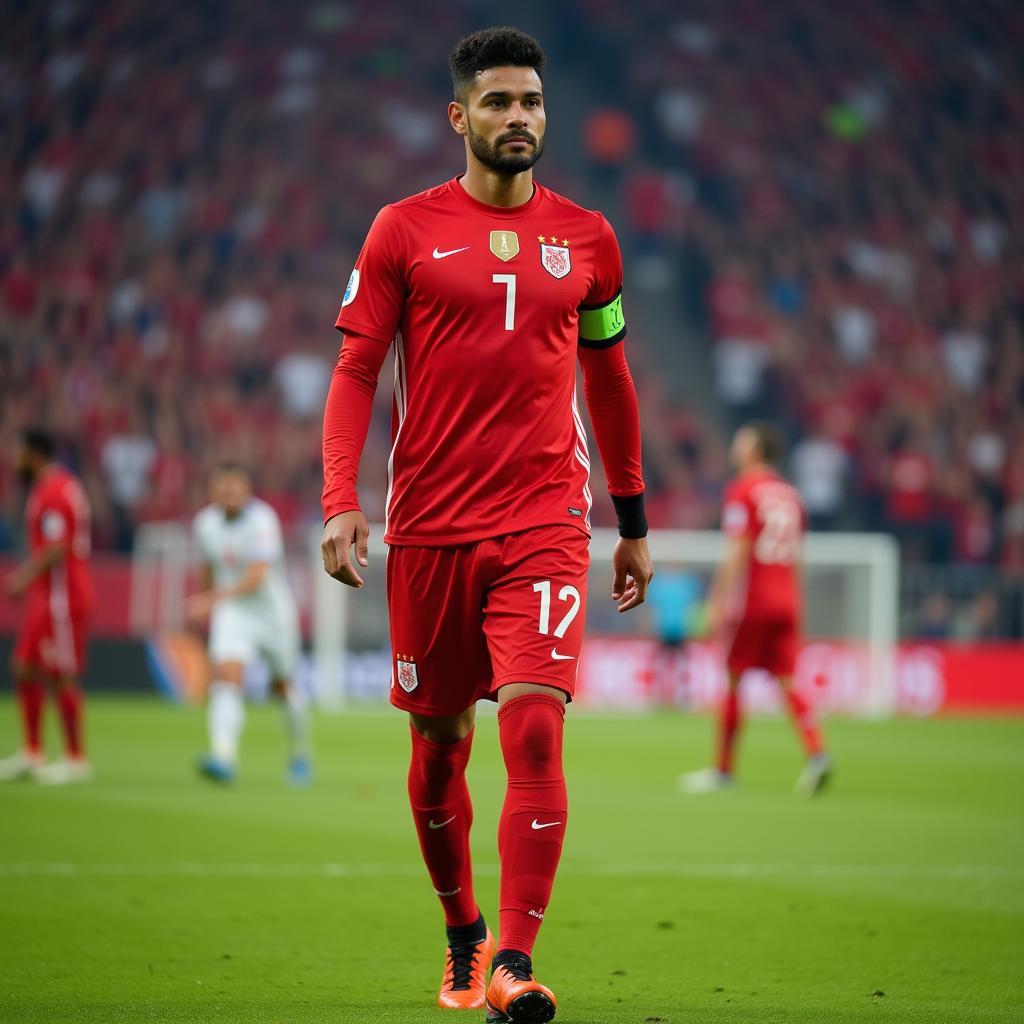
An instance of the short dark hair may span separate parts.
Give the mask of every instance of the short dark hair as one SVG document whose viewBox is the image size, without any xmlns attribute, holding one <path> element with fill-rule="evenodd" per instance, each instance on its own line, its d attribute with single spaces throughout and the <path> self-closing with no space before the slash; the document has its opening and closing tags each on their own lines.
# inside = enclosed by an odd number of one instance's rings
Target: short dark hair
<svg viewBox="0 0 1024 1024">
<path fill-rule="evenodd" d="M 50 461 L 55 457 L 56 445 L 53 435 L 47 430 L 41 427 L 30 427 L 22 431 L 22 443 L 27 449 Z"/>
<path fill-rule="evenodd" d="M 754 421 L 745 425 L 754 434 L 762 460 L 769 465 L 777 466 L 782 456 L 784 448 L 784 441 L 782 433 L 777 425 L 768 421 Z"/>
<path fill-rule="evenodd" d="M 479 30 L 459 40 L 450 54 L 449 64 L 455 98 L 460 102 L 464 101 L 479 72 L 495 67 L 507 66 L 532 68 L 541 79 L 545 62 L 545 54 L 536 39 L 514 27 L 504 26 Z"/>
<path fill-rule="evenodd" d="M 252 475 L 248 466 L 236 459 L 227 458 L 222 460 L 217 463 L 214 469 L 214 475 L 229 474 L 235 474 L 243 476 L 251 481 Z"/>
</svg>

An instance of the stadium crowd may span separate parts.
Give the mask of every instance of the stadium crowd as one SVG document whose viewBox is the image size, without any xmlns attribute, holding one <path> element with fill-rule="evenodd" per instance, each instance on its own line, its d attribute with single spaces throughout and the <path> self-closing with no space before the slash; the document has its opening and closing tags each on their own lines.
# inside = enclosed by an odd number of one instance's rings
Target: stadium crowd
<svg viewBox="0 0 1024 1024">
<path fill-rule="evenodd" d="M 1009 3 L 954 7 L 868 0 L 849 12 L 808 1 L 687 4 L 574 0 L 552 11 L 552 58 L 590 78 L 595 107 L 579 128 L 594 187 L 620 196 L 627 276 L 661 268 L 689 322 L 688 335 L 710 345 L 720 417 L 676 406 L 641 338 L 629 344 L 646 415 L 650 518 L 654 526 L 713 527 L 727 468 L 720 426 L 763 415 L 784 422 L 793 443 L 790 468 L 817 528 L 888 528 L 902 537 L 913 560 L 1024 566 L 1024 150 L 1024 85 L 1018 60 L 1024 21 Z M 380 205 L 450 176 L 459 167 L 441 111 L 450 91 L 441 54 L 478 19 L 459 6 L 438 7 L 411 32 L 401 11 L 359 2 L 193 6 L 63 0 L 7 13 L 0 76 L 0 425 L 6 435 L 27 423 L 50 422 L 93 499 L 97 544 L 126 551 L 139 522 L 188 517 L 203 500 L 205 474 L 222 457 L 240 458 L 255 467 L 257 486 L 293 528 L 319 519 L 320 410 L 337 349 L 329 328 L 368 220 Z M 382 515 L 391 390 L 383 386 L 363 465 L 362 500 L 371 519 Z M 20 513 L 18 489 L 0 474 L 0 547 L 11 542 Z M 545 160 L 540 177 L 558 190 L 587 195 L 569 167 Z"/>
</svg>

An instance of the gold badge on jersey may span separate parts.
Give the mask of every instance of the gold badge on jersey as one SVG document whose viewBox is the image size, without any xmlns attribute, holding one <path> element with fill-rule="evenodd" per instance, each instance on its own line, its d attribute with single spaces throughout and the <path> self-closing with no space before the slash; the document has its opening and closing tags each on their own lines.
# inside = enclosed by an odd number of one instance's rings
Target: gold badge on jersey
<svg viewBox="0 0 1024 1024">
<path fill-rule="evenodd" d="M 520 251 L 518 235 L 515 231 L 503 230 L 491 230 L 490 235 L 490 249 L 493 254 L 503 261 L 507 262 L 515 257 Z"/>
</svg>

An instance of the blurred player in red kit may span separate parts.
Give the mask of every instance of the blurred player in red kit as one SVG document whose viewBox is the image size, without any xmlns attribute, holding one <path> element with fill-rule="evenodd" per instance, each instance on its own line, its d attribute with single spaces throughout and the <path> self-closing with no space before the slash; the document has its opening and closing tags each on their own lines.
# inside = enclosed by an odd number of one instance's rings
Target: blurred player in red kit
<svg viewBox="0 0 1024 1024">
<path fill-rule="evenodd" d="M 779 682 L 808 759 L 798 781 L 798 788 L 809 795 L 819 792 L 828 780 L 832 766 L 810 705 L 792 685 L 802 619 L 800 559 L 806 516 L 797 490 L 781 478 L 774 467 L 782 448 L 778 432 L 770 423 L 753 423 L 740 428 L 734 439 L 730 457 L 739 473 L 726 490 L 722 527 L 728 542 L 727 553 L 712 583 L 708 612 L 710 630 L 727 641 L 728 688 L 721 711 L 716 765 L 684 776 L 681 783 L 686 792 L 699 793 L 725 788 L 732 784 L 735 749 L 741 722 L 739 684 L 747 669 L 760 668 L 772 674 Z"/>
<path fill-rule="evenodd" d="M 555 996 L 533 978 L 532 951 L 550 896 L 568 819 L 561 743 L 566 704 L 573 694 L 584 626 L 591 504 L 588 443 L 575 399 L 576 367 L 582 364 L 585 393 L 622 535 L 613 557 L 612 597 L 624 612 L 642 603 L 653 572 L 647 550 L 637 397 L 624 355 L 620 252 L 608 221 L 534 182 L 532 170 L 544 146 L 543 54 L 536 41 L 513 28 L 483 30 L 459 41 L 449 58 L 455 97 L 447 109 L 451 128 L 465 141 L 466 174 L 382 209 L 371 227 L 347 287 L 336 326 L 345 334 L 324 414 L 324 560 L 326 572 L 354 588 L 364 584 L 349 556 L 366 566 L 368 529 L 355 489 L 378 374 L 394 338 L 396 366 L 386 526 L 388 603 L 393 653 L 391 701 L 410 715 L 412 747 L 408 792 L 424 860 L 445 914 L 449 947 L 438 1005 L 454 1009 L 486 1008 L 490 1022 L 549 1021 L 555 1014 Z M 501 864 L 500 937 L 488 985 L 485 975 L 496 945 L 474 898 L 469 843 L 472 809 L 465 779 L 478 699 L 497 700 L 499 739 L 509 778 L 497 836 Z"/>
<path fill-rule="evenodd" d="M 17 457 L 17 472 L 30 487 L 26 508 L 26 523 L 30 555 L 6 580 L 6 593 L 15 600 L 24 600 L 24 618 L 12 661 L 24 729 L 24 749 L 0 762 L 0 780 L 10 780 L 30 775 L 42 783 L 61 784 L 87 781 L 92 775 L 82 744 L 83 695 L 78 680 L 84 666 L 87 620 L 94 602 L 88 563 L 90 552 L 90 508 L 79 481 L 54 460 L 54 442 L 47 432 L 31 428 L 23 434 Z M 65 739 L 66 757 L 46 765 L 40 736 L 46 693 L 46 679 L 53 683 Z"/>
</svg>

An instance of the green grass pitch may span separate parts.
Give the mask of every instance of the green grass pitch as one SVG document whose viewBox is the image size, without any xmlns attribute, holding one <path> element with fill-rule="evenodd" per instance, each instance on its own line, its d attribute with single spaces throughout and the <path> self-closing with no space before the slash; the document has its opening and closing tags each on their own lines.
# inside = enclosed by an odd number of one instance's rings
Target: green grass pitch
<svg viewBox="0 0 1024 1024">
<path fill-rule="evenodd" d="M 684 797 L 675 790 L 678 772 L 703 764 L 711 741 L 708 721 L 669 715 L 617 718 L 569 713 L 566 755 L 570 784 L 570 833 L 555 893 L 535 956 L 539 976 L 557 992 L 561 1024 L 729 1024 L 743 1022 L 1021 1022 L 1024 1018 L 1024 724 L 1017 719 L 826 723 L 840 769 L 833 792 L 809 803 L 791 795 L 800 757 L 785 721 L 753 720 L 745 733 L 739 789 L 710 797 Z M 23 782 L 0 788 L 0 1020 L 7 1022 L 244 1022 L 248 1024 L 483 1021 L 483 1014 L 442 1012 L 432 1006 L 442 966 L 443 934 L 436 901 L 420 862 L 403 789 L 408 739 L 402 715 L 387 711 L 318 718 L 316 779 L 311 790 L 291 792 L 283 780 L 283 743 L 273 708 L 251 709 L 241 781 L 233 790 L 215 790 L 191 776 L 191 760 L 204 739 L 202 712 L 144 700 L 94 699 L 89 708 L 90 742 L 99 777 L 90 786 L 48 791 Z M 479 900 L 496 925 L 496 825 L 503 780 L 493 715 L 480 721 L 472 770 Z M 15 707 L 0 702 L 0 751 L 16 745 Z"/>
</svg>

